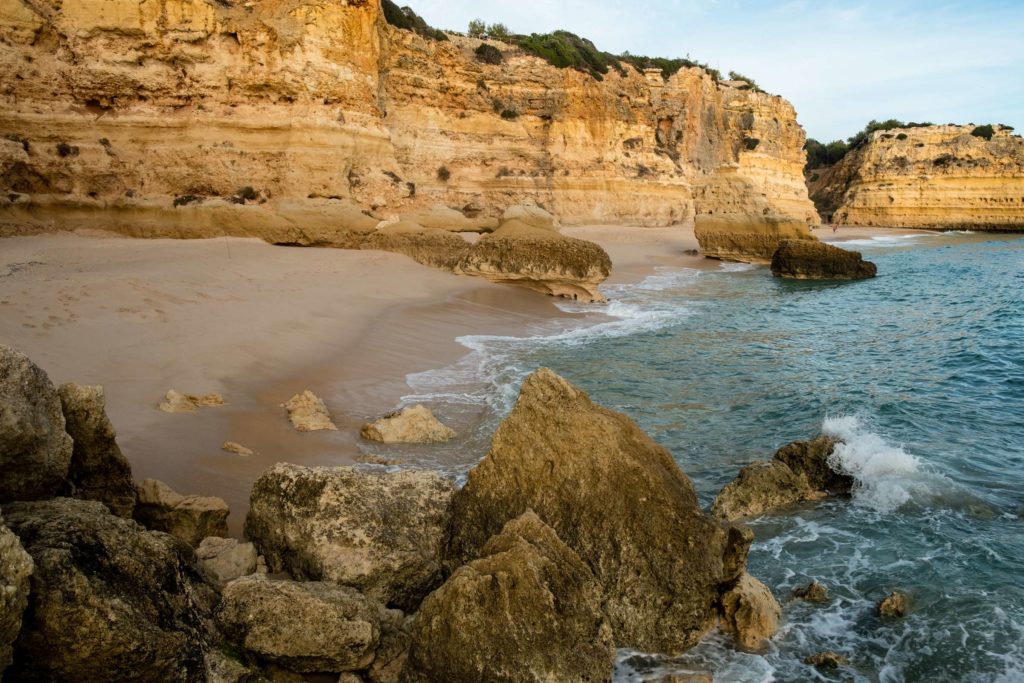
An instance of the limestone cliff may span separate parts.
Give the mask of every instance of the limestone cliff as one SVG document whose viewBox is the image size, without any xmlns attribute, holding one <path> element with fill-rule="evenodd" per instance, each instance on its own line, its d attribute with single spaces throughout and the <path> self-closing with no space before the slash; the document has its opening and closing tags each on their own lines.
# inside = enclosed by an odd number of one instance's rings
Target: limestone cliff
<svg viewBox="0 0 1024 683">
<path fill-rule="evenodd" d="M 974 133 L 976 126 L 942 125 L 874 132 L 865 145 L 851 151 L 832 168 L 820 172 L 808 186 L 821 213 L 837 224 L 908 228 L 912 227 L 1004 231 L 1024 230 L 1024 140 L 1010 129 L 995 126 L 990 139 Z"/>
<path fill-rule="evenodd" d="M 735 82 L 717 83 L 701 68 L 683 69 L 665 81 L 659 72 L 611 72 L 602 82 L 572 69 L 561 70 L 503 44 L 504 63 L 488 65 L 473 58 L 477 40 L 458 37 L 439 43 L 385 24 L 378 0 L 0 0 L 0 100 L 0 234 L 92 225 L 141 236 L 256 235 L 280 242 L 345 244 L 345 239 L 325 240 L 323 231 L 366 230 L 354 206 L 382 218 L 440 204 L 492 215 L 525 200 L 542 204 L 566 223 L 595 222 L 664 225 L 691 219 L 696 213 L 765 216 L 799 224 L 818 221 L 801 180 L 803 134 L 790 103 Z"/>
</svg>

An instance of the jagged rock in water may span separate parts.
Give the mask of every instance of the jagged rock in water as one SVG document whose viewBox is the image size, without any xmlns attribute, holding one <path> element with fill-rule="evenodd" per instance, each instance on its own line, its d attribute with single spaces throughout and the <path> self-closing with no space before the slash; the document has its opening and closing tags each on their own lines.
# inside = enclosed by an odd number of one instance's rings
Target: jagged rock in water
<svg viewBox="0 0 1024 683">
<path fill-rule="evenodd" d="M 289 419 L 296 430 L 302 432 L 325 430 L 337 431 L 324 402 L 309 390 L 305 390 L 302 394 L 297 394 L 281 406 L 287 410 Z"/>
<path fill-rule="evenodd" d="M 737 582 L 735 586 L 721 597 L 722 629 L 732 634 L 739 646 L 747 650 L 757 651 L 763 649 L 766 639 L 770 638 L 776 633 L 782 612 L 781 608 L 769 589 L 761 582 L 748 574 L 744 573 Z"/>
<path fill-rule="evenodd" d="M 719 519 L 732 520 L 757 516 L 805 501 L 821 499 L 830 493 L 849 492 L 853 482 L 852 477 L 833 471 L 827 461 L 837 441 L 831 437 L 822 436 L 813 440 L 793 442 L 779 449 L 772 460 L 756 462 L 742 469 L 734 480 L 726 485 L 715 499 L 710 512 Z"/>
<path fill-rule="evenodd" d="M 785 240 L 780 243 L 771 260 L 771 268 L 773 275 L 784 278 L 799 279 L 854 280 L 874 277 L 878 273 L 875 263 L 864 261 L 860 252 L 846 250 L 820 241 L 796 240 Z"/>
<path fill-rule="evenodd" d="M 210 638 L 207 625 L 215 595 L 195 568 L 195 555 L 185 543 L 167 534 L 148 532 L 134 522 L 112 515 L 101 502 L 59 498 L 45 501 L 16 503 L 3 507 L 6 520 L 35 562 L 29 605 L 15 651 L 14 663 L 8 673 L 12 680 L 42 681 L 63 680 L 85 683 L 202 680 L 205 654 Z"/>
<path fill-rule="evenodd" d="M 361 435 L 364 439 L 386 443 L 439 443 L 448 441 L 456 436 L 455 431 L 440 422 L 429 409 L 420 404 L 390 413 L 375 421 L 364 425 L 361 431 Z"/>
<path fill-rule="evenodd" d="M 425 599 L 414 621 L 407 673 L 408 681 L 553 681 L 564 680 L 601 681 L 610 680 L 615 653 L 611 629 L 602 611 L 602 589 L 585 563 L 531 510 L 507 524 L 502 532 L 486 543 L 480 557 L 457 569 L 447 582 Z"/>
<path fill-rule="evenodd" d="M 16 500 L 31 500 L 50 497 L 56 494 L 64 483 L 72 458 L 72 440 L 65 430 L 65 422 L 58 394 L 45 372 L 24 355 L 8 346 L 0 345 L 0 503 Z"/>
<path fill-rule="evenodd" d="M 407 221 L 400 221 L 395 223 L 387 224 L 368 234 L 361 244 L 362 249 L 375 249 L 404 254 L 421 264 L 451 271 L 471 245 L 456 233 L 441 229 L 429 228 Z"/>
<path fill-rule="evenodd" d="M 806 657 L 803 661 L 804 663 L 823 670 L 835 669 L 849 664 L 849 659 L 845 656 L 835 652 L 827 651 Z"/>
<path fill-rule="evenodd" d="M 201 568 L 214 579 L 215 584 L 222 586 L 238 578 L 256 573 L 258 564 L 258 556 L 254 544 L 231 538 L 224 538 L 211 536 L 203 539 L 196 550 L 197 559 Z"/>
<path fill-rule="evenodd" d="M 161 481 L 147 478 L 137 489 L 138 499 L 133 517 L 148 529 L 166 532 L 194 546 L 198 546 L 203 539 L 209 536 L 227 537 L 228 504 L 219 497 L 178 494 Z"/>
<path fill-rule="evenodd" d="M 899 618 L 905 616 L 909 608 L 909 599 L 907 595 L 899 591 L 894 591 L 878 603 L 877 608 L 878 615 L 882 617 Z"/>
<path fill-rule="evenodd" d="M 593 404 L 585 393 L 548 369 L 539 369 L 525 380 L 515 408 L 495 433 L 489 454 L 469 473 L 467 485 L 455 495 L 448 557 L 452 570 L 478 556 L 489 538 L 500 532 L 505 523 L 531 509 L 591 568 L 604 591 L 606 610 L 618 645 L 653 652 L 678 653 L 692 646 L 714 623 L 720 587 L 734 582 L 743 570 L 752 535 L 714 520 L 701 510 L 691 483 L 668 452 L 640 430 L 628 417 Z"/>
<path fill-rule="evenodd" d="M 349 467 L 310 468 L 280 463 L 263 474 L 253 486 L 245 534 L 253 541 L 273 572 L 286 571 L 298 579 L 331 581 L 353 586 L 381 602 L 410 611 L 442 581 L 442 551 L 454 486 L 439 474 L 426 471 L 373 472 Z"/>
<path fill-rule="evenodd" d="M 828 588 L 823 584 L 813 579 L 809 584 L 795 588 L 791 593 L 794 598 L 816 603 L 825 603 L 829 601 Z"/>
<path fill-rule="evenodd" d="M 131 519 L 137 498 L 131 468 L 116 442 L 116 432 L 106 414 L 103 388 L 99 386 L 84 386 L 70 383 L 60 386 L 59 393 L 66 422 L 66 430 L 74 442 L 68 477 L 70 488 L 69 493 L 74 497 L 103 502 L 114 514 Z"/>
<path fill-rule="evenodd" d="M 598 290 L 598 285 L 610 275 L 612 265 L 609 255 L 598 245 L 588 241 L 564 236 L 551 229 L 539 227 L 514 219 L 505 222 L 494 232 L 483 237 L 465 252 L 454 268 L 455 273 L 484 277 L 493 281 L 520 285 L 547 294 L 588 302 L 602 302 L 606 299 Z"/>
<path fill-rule="evenodd" d="M 30 587 L 30 578 L 34 569 L 33 561 L 23 548 L 19 540 L 3 523 L 4 518 L 0 517 L 0 678 L 12 659 L 12 646 L 21 630 L 23 614 L 28 603 Z"/>
<path fill-rule="evenodd" d="M 223 592 L 217 622 L 228 637 L 263 661 L 274 663 L 294 672 L 339 672 L 365 669 L 372 663 L 381 633 L 381 606 L 352 588 L 331 583 L 272 580 L 261 577 L 244 577 L 228 583 Z"/>
</svg>

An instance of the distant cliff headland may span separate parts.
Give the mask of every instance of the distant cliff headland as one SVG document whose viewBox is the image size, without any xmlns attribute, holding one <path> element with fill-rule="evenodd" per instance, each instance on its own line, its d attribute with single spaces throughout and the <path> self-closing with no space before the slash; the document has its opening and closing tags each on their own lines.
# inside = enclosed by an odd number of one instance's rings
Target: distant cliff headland
<svg viewBox="0 0 1024 683">
<path fill-rule="evenodd" d="M 808 155 L 807 177 L 809 192 L 823 219 L 837 224 L 888 227 L 914 227 L 1000 231 L 1024 231 L 1024 141 L 1009 125 L 938 125 L 891 120 L 883 122 L 871 121 L 865 129 L 845 142 L 835 141 L 826 145 L 812 139 L 805 144 Z"/>
<path fill-rule="evenodd" d="M 666 225 L 714 215 L 716 232 L 740 222 L 774 229 L 818 222 L 802 179 L 804 133 L 790 104 L 744 80 L 730 80 L 693 61 L 606 55 L 582 38 L 563 33 L 501 40 L 440 33 L 410 13 L 373 0 L 238 3 L 182 0 L 51 3 L 36 0 L 0 0 L 0 61 L 6 74 L 0 120 L 0 235 L 99 226 L 135 236 L 199 237 L 226 234 L 259 236 L 274 242 L 344 244 L 349 230 L 366 231 L 366 223 L 438 206 L 453 207 L 469 218 L 496 217 L 512 204 L 538 203 L 567 224 L 598 223 Z"/>
</svg>

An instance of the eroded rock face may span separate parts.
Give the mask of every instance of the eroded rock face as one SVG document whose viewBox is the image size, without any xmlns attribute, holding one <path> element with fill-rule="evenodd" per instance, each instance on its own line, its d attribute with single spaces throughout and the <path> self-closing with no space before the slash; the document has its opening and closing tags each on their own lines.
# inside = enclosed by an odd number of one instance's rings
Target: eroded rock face
<svg viewBox="0 0 1024 683">
<path fill-rule="evenodd" d="M 425 228 L 439 229 L 454 232 L 491 232 L 498 226 L 498 221 L 492 218 L 479 216 L 469 217 L 463 212 L 442 205 L 403 214 L 401 220 L 417 224 Z"/>
<path fill-rule="evenodd" d="M 711 511 L 715 517 L 725 520 L 735 520 L 757 516 L 787 507 L 803 501 L 818 500 L 832 494 L 849 492 L 853 483 L 852 477 L 832 470 L 827 461 L 837 441 L 829 436 L 821 436 L 813 440 L 793 442 L 779 449 L 772 460 L 756 462 L 742 469 L 736 478 L 724 487 L 714 501 Z"/>
<path fill-rule="evenodd" d="M 72 439 L 65 431 L 65 422 L 58 394 L 45 372 L 23 354 L 8 346 L 0 345 L 0 503 L 16 500 L 31 500 L 54 496 L 64 483 L 72 458 Z"/>
<path fill-rule="evenodd" d="M 222 586 L 234 580 L 257 572 L 258 562 L 258 556 L 255 547 L 252 543 L 242 542 L 236 539 L 216 537 L 211 536 L 203 539 L 196 550 L 197 559 L 201 568 L 210 576 L 216 584 Z"/>
<path fill-rule="evenodd" d="M 601 609 L 602 590 L 588 567 L 531 510 L 506 525 L 503 531 L 485 544 L 481 557 L 459 568 L 445 584 L 425 599 L 415 619 L 407 671 L 408 681 L 555 681 L 560 680 L 609 681 L 615 656 L 611 630 Z"/>
<path fill-rule="evenodd" d="M 263 661 L 274 663 L 296 672 L 339 672 L 363 669 L 370 665 L 380 638 L 381 607 L 354 589 L 330 583 L 281 581 L 257 577 L 246 577 L 230 582 L 224 590 L 217 620 L 226 635 Z"/>
<path fill-rule="evenodd" d="M 761 582 L 748 574 L 744 573 L 734 587 L 722 596 L 721 613 L 723 630 L 732 634 L 741 648 L 754 651 L 763 649 L 766 640 L 770 638 L 776 633 L 782 612 L 781 608 L 769 589 Z"/>
<path fill-rule="evenodd" d="M 30 584 L 29 580 L 34 568 L 33 561 L 23 548 L 19 540 L 4 524 L 0 516 L 0 677 L 12 661 L 12 646 L 19 634 L 22 624 L 22 616 L 28 603 Z"/>
<path fill-rule="evenodd" d="M 29 606 L 15 650 L 14 663 L 7 674 L 17 680 L 70 680 L 86 682 L 202 680 L 205 654 L 210 639 L 207 628 L 214 595 L 195 569 L 195 555 L 186 544 L 166 534 L 147 532 L 134 522 L 113 515 L 99 502 L 59 498 L 45 501 L 16 503 L 3 507 L 6 520 L 35 562 Z"/>
<path fill-rule="evenodd" d="M 446 229 L 430 228 L 404 220 L 383 226 L 368 234 L 361 244 L 362 249 L 375 249 L 404 254 L 418 263 L 446 270 L 452 270 L 470 246 L 461 236 Z"/>
<path fill-rule="evenodd" d="M 287 411 L 289 419 L 296 430 L 302 432 L 325 430 L 337 431 L 324 402 L 311 391 L 307 390 L 300 394 L 297 394 L 282 405 Z"/>
<path fill-rule="evenodd" d="M 310 468 L 280 463 L 263 474 L 252 489 L 246 532 L 274 572 L 287 571 L 295 578 L 330 581 L 352 586 L 388 605 L 410 611 L 441 582 L 441 556 L 454 486 L 440 475 L 428 471 L 372 472 L 345 467 L 329 468 Z"/>
<path fill-rule="evenodd" d="M 834 167 L 818 170 L 816 179 L 809 184 L 813 199 L 824 215 L 836 224 L 888 227 L 1017 231 L 1024 230 L 1024 139 L 1006 127 L 993 126 L 991 138 L 972 134 L 976 126 L 939 125 L 874 132 L 863 146 L 851 151 Z"/>
<path fill-rule="evenodd" d="M 228 532 L 226 519 L 229 513 L 228 505 L 223 499 L 216 497 L 179 494 L 162 482 L 148 478 L 137 488 L 138 500 L 133 517 L 149 529 L 168 533 L 193 546 L 198 546 L 203 539 L 209 536 L 225 537 Z"/>
<path fill-rule="evenodd" d="M 455 273 L 484 277 L 492 281 L 520 285 L 551 295 L 589 302 L 602 302 L 606 299 L 598 290 L 598 285 L 608 277 L 611 271 L 611 260 L 607 253 L 597 244 L 584 240 L 562 236 L 552 229 L 529 224 L 513 218 L 503 223 L 496 231 L 483 237 L 464 254 L 454 268 Z"/>
<path fill-rule="evenodd" d="M 751 535 L 731 532 L 700 509 L 693 487 L 666 450 L 656 444 L 627 417 L 593 404 L 585 393 L 551 371 L 542 368 L 525 380 L 516 407 L 495 433 L 489 454 L 470 472 L 466 486 L 455 495 L 449 549 L 452 570 L 479 556 L 488 539 L 500 532 L 504 524 L 532 508 L 591 569 L 604 590 L 606 609 L 618 646 L 675 654 L 693 645 L 713 625 L 720 586 L 734 582 L 744 568 Z"/>
<path fill-rule="evenodd" d="M 116 442 L 116 432 L 106 415 L 103 388 L 98 386 L 84 386 L 70 383 L 60 386 L 59 393 L 66 422 L 66 430 L 74 442 L 71 462 L 68 475 L 70 494 L 74 497 L 103 502 L 114 514 L 131 519 L 137 498 L 137 494 L 130 466 Z"/>
<path fill-rule="evenodd" d="M 386 415 L 379 419 L 362 427 L 361 436 L 366 439 L 386 443 L 443 443 L 455 437 L 455 431 L 440 422 L 429 409 L 421 405 L 414 405 Z"/>
<path fill-rule="evenodd" d="M 878 273 L 875 263 L 864 261 L 860 252 L 850 251 L 819 241 L 799 240 L 785 240 L 780 243 L 771 260 L 771 268 L 773 275 L 784 278 L 799 279 L 856 280 L 874 277 Z"/>
</svg>

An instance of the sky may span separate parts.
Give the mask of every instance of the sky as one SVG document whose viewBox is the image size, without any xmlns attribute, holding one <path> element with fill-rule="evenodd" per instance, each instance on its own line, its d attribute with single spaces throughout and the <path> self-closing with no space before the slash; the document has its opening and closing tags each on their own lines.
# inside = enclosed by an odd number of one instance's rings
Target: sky
<svg viewBox="0 0 1024 683">
<path fill-rule="evenodd" d="M 940 123 L 1003 123 L 1024 133 L 1024 0 L 931 1 L 913 0 L 783 0 L 646 0 L 639 2 L 624 0 L 402 0 L 435 27 L 463 31 L 473 18 L 505 23 L 515 33 L 548 32 L 561 28 L 591 39 L 599 49 L 613 53 L 692 58 L 725 72 L 735 70 L 754 79 L 765 90 L 783 96 L 793 103 L 808 136 L 824 141 L 848 138 L 873 118 Z"/>
</svg>

